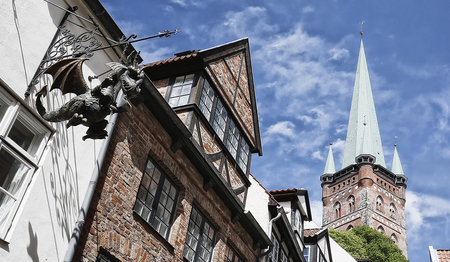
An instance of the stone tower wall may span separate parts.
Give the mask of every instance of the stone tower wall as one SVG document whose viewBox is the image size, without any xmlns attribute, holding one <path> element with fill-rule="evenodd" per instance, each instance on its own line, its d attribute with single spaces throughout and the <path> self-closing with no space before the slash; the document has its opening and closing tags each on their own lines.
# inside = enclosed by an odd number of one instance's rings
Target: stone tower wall
<svg viewBox="0 0 450 262">
<path fill-rule="evenodd" d="M 368 225 L 372 228 L 377 229 L 381 226 L 383 228 L 384 234 L 390 237 L 394 235 L 397 246 L 402 250 L 404 255 L 407 256 L 405 210 L 405 186 L 395 185 L 392 179 L 377 171 L 374 172 L 373 166 L 369 164 L 361 164 L 356 170 L 334 180 L 333 183 L 322 183 L 323 197 L 323 225 L 325 225 L 342 230 L 349 230 L 350 228 L 362 225 Z M 391 204 L 395 207 L 395 212 L 391 212 Z M 337 207 L 340 203 L 340 215 Z M 351 198 L 355 198 L 353 205 Z M 377 204 L 377 197 L 381 200 Z"/>
</svg>

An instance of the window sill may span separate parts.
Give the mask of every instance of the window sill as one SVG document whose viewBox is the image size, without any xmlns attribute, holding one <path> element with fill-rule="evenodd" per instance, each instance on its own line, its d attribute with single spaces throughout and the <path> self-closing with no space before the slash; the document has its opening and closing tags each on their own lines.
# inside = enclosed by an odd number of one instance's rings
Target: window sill
<svg viewBox="0 0 450 262">
<path fill-rule="evenodd" d="M 174 253 L 175 247 L 157 231 L 153 228 L 153 226 L 146 221 L 138 214 L 133 210 L 133 216 L 135 219 L 135 220 L 140 222 L 148 232 L 152 234 L 157 240 L 163 244 L 170 253 L 174 255 Z"/>
</svg>

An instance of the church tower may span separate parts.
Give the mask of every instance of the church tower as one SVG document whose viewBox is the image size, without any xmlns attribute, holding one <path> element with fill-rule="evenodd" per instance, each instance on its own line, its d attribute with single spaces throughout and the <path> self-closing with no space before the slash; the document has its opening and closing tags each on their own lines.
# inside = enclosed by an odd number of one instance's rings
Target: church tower
<svg viewBox="0 0 450 262">
<path fill-rule="evenodd" d="M 395 145 L 391 171 L 386 168 L 381 140 L 366 60 L 362 37 L 360 48 L 346 139 L 343 160 L 342 169 L 336 172 L 331 143 L 323 175 L 321 176 L 322 186 L 323 216 L 323 225 L 342 230 L 349 230 L 356 226 L 367 225 L 379 231 L 392 238 L 407 257 L 405 209 L 405 192 L 407 179 L 403 172 L 399 156 Z"/>
</svg>

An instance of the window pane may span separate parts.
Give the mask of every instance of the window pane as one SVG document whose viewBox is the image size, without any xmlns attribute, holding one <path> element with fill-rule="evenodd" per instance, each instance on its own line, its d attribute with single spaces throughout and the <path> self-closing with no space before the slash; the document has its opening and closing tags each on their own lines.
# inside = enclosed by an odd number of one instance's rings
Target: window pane
<svg viewBox="0 0 450 262">
<path fill-rule="evenodd" d="M 5 100 L 4 102 L 2 98 L 4 97 L 1 97 L 0 98 L 0 123 L 3 118 L 8 108 L 8 105 Z M 10 100 L 9 102 L 11 102 Z M 0 95 L 1 96 L 1 93 Z"/>
<path fill-rule="evenodd" d="M 171 91 L 169 99 L 169 105 L 173 107 L 187 104 L 189 101 L 190 94 L 192 89 L 194 74 L 189 75 L 185 76 L 180 76 L 176 78 Z"/>
<path fill-rule="evenodd" d="M 227 148 L 234 158 L 236 159 L 237 155 L 238 146 L 240 137 L 240 133 L 233 121 L 230 121 L 229 127 L 228 130 L 227 142 L 226 144 Z"/>
<path fill-rule="evenodd" d="M 170 223 L 171 214 L 174 210 L 174 203 L 175 199 L 173 197 L 169 196 L 169 192 L 176 187 L 167 179 L 166 179 L 163 186 L 159 200 L 159 204 L 158 204 L 154 222 L 155 231 L 156 229 L 161 235 L 166 236 Z"/>
<path fill-rule="evenodd" d="M 35 134 L 24 125 L 21 121 L 17 120 L 16 120 L 11 129 L 8 135 L 15 143 L 21 147 L 26 151 L 29 149 L 32 143 Z"/>
<path fill-rule="evenodd" d="M 26 177 L 27 172 L 30 170 L 29 167 L 25 166 L 24 164 L 3 148 L 0 151 L 0 187 L 7 191 L 14 196 L 18 192 L 22 185 Z M 0 204 L 1 206 L 1 199 Z"/>
<path fill-rule="evenodd" d="M 241 262 L 243 261 L 238 255 L 235 251 L 236 250 L 232 249 L 228 244 L 226 247 L 225 256 L 224 262 Z"/>
<path fill-rule="evenodd" d="M 145 171 L 142 178 L 135 205 L 133 210 L 137 213 L 165 238 L 167 237 L 170 226 L 170 221 L 171 215 L 174 211 L 175 207 L 176 195 L 178 190 L 172 182 L 163 174 L 160 171 L 149 159 Z"/>
<path fill-rule="evenodd" d="M 211 254 L 213 249 L 215 232 L 211 225 L 197 209 L 193 206 L 191 213 L 188 229 L 187 236 L 183 253 L 184 257 L 189 261 L 200 261 L 205 262 L 210 260 Z"/>
<path fill-rule="evenodd" d="M 221 139 L 223 140 L 225 131 L 226 125 L 228 118 L 226 110 L 220 101 L 218 100 L 216 104 L 215 112 L 214 113 L 213 128 Z"/>
<path fill-rule="evenodd" d="M 273 248 L 270 257 L 272 262 L 278 262 L 279 243 L 277 239 L 276 238 L 272 232 L 272 234 L 271 239 L 273 244 Z"/>
<path fill-rule="evenodd" d="M 247 167 L 249 154 L 249 147 L 248 145 L 242 137 L 241 140 L 241 145 L 240 147 L 238 160 L 238 164 L 245 173 L 247 171 Z"/>
<path fill-rule="evenodd" d="M 204 79 L 202 92 L 201 95 L 200 99 L 199 108 L 206 118 L 208 120 L 210 119 L 213 103 L 215 95 L 214 92 L 209 83 L 206 79 Z"/>
</svg>

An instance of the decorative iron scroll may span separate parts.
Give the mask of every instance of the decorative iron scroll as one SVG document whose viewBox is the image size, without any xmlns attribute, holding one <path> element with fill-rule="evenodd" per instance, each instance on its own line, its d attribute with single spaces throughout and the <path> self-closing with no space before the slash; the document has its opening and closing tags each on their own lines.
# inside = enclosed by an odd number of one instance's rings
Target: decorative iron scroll
<svg viewBox="0 0 450 262">
<path fill-rule="evenodd" d="M 31 82 L 30 85 L 37 85 L 39 82 L 39 78 L 45 70 L 55 62 L 61 61 L 64 58 L 70 57 L 75 58 L 80 57 L 89 58 L 94 55 L 94 50 L 102 46 L 102 42 L 98 41 L 95 37 L 96 33 L 98 33 L 98 25 L 93 29 L 84 28 L 84 32 L 78 35 L 76 35 L 69 30 L 65 24 L 59 26 L 53 42 L 52 42 L 47 50 L 43 60 L 41 62 L 36 73 Z"/>
<path fill-rule="evenodd" d="M 47 52 L 47 59 L 44 60 L 43 63 L 54 60 L 59 61 L 66 55 L 71 51 L 71 57 L 78 57 L 83 56 L 90 59 L 94 54 L 92 50 L 101 46 L 102 46 L 102 43 L 94 38 L 94 32 L 98 31 L 98 27 L 88 31 L 84 32 L 77 36 L 69 31 L 71 30 L 66 28 L 66 24 L 59 27 L 60 33 L 62 37 L 55 41 L 52 45 Z"/>
</svg>

